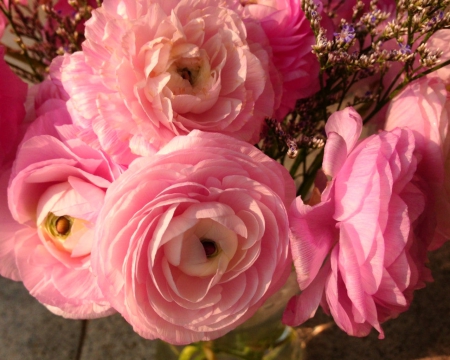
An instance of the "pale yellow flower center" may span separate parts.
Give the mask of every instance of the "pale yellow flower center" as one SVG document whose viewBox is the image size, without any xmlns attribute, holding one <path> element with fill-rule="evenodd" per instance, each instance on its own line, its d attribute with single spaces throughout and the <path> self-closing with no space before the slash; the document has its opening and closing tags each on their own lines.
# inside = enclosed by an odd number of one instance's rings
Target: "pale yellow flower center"
<svg viewBox="0 0 450 360">
<path fill-rule="evenodd" d="M 60 241 L 64 241 L 70 234 L 72 226 L 74 222 L 74 218 L 66 215 L 62 216 L 57 216 L 50 212 L 49 212 L 44 222 L 43 226 L 48 235 L 56 238 Z"/>
<path fill-rule="evenodd" d="M 84 220 L 71 217 L 67 215 L 58 216 L 51 212 L 49 212 L 44 220 L 41 224 L 40 227 L 47 241 L 50 241 L 60 250 L 71 253 L 73 248 L 76 244 L 79 237 L 83 235 L 88 229 L 88 222 Z"/>
<path fill-rule="evenodd" d="M 172 62 L 167 71 L 172 75 L 167 85 L 175 95 L 184 94 L 194 95 L 206 91 L 210 88 L 211 71 L 208 57 L 205 51 L 196 49 L 195 56 L 188 56 L 186 53 L 181 56 L 175 56 L 172 60 Z M 178 51 L 174 51 L 175 55 Z"/>
</svg>

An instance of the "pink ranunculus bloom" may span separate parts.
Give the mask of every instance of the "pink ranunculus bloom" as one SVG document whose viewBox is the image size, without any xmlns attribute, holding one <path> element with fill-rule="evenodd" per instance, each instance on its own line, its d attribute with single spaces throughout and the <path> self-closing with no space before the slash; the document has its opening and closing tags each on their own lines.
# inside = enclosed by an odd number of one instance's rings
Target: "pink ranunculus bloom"
<svg viewBox="0 0 450 360">
<path fill-rule="evenodd" d="M 398 127 L 409 127 L 413 132 L 416 143 L 416 147 L 422 156 L 422 160 L 419 165 L 423 173 L 427 174 L 429 182 L 436 195 L 436 210 L 438 225 L 432 246 L 433 250 L 439 247 L 450 238 L 450 139 L 449 130 L 450 96 L 447 89 L 450 83 L 447 72 L 433 73 L 411 83 L 397 96 L 393 99 L 388 109 L 385 127 L 386 131 Z"/>
<path fill-rule="evenodd" d="M 292 234 L 291 247 L 299 285 L 303 293 L 290 300 L 283 316 L 284 322 L 289 325 L 298 325 L 313 316 L 319 305 L 328 313 L 332 314 L 338 326 L 350 335 L 366 336 L 373 327 L 384 337 L 380 324 L 408 309 L 415 290 L 424 286 L 426 281 L 431 281 L 431 274 L 426 265 L 426 254 L 435 229 L 432 190 L 420 168 L 420 155 L 416 156 L 414 136 L 411 130 L 398 128 L 388 132 L 381 132 L 358 142 L 362 127 L 361 119 L 354 109 L 348 108 L 332 115 L 326 124 L 327 140 L 323 163 L 323 170 L 330 180 L 319 198 L 310 205 L 304 204 L 299 196 L 291 206 L 289 217 Z"/>
<path fill-rule="evenodd" d="M 60 108 L 42 115 L 31 124 L 19 149 L 14 163 L 6 197 L 7 175 L 2 174 L 1 183 L 0 208 L 2 212 L 0 220 L 0 273 L 14 280 L 21 280 L 32 295 L 54 313 L 70 318 L 93 318 L 107 315 L 114 311 L 99 289 L 96 278 L 92 273 L 90 263 L 90 254 L 94 237 L 94 227 L 105 196 L 106 189 L 119 176 L 121 169 L 115 165 L 101 152 L 93 149 L 78 139 L 60 136 L 59 131 L 70 125 L 70 117 L 66 110 Z"/>
<path fill-rule="evenodd" d="M 259 22 L 268 38 L 272 51 L 274 65 L 281 75 L 283 84 L 281 104 L 275 115 L 277 119 L 282 120 L 285 115 L 294 108 L 297 100 L 311 95 L 319 90 L 319 64 L 316 57 L 312 52 L 311 46 L 316 43 L 315 37 L 311 28 L 310 24 L 301 8 L 301 0 L 229 0 L 238 11 L 247 19 L 255 19 Z"/>
<path fill-rule="evenodd" d="M 65 138 L 78 138 L 94 149 L 101 150 L 99 141 L 92 128 L 88 127 L 84 128 L 73 125 L 72 119 L 66 115 L 67 111 L 67 103 L 69 96 L 62 85 L 61 78 L 61 67 L 63 62 L 69 55 L 55 57 L 51 64 L 48 78 L 42 82 L 30 88 L 29 95 L 32 103 L 27 110 L 26 120 L 31 122 L 35 119 L 45 114 L 46 116 L 54 119 L 58 119 L 61 110 L 67 120 L 64 126 L 58 126 L 58 133 Z M 47 130 L 35 130 L 33 135 L 28 134 L 28 137 L 36 135 L 36 132 L 41 132 L 49 131 L 54 134 L 56 130 L 52 121 L 40 122 L 41 125 L 50 124 Z"/>
<path fill-rule="evenodd" d="M 24 105 L 27 94 L 27 85 L 16 75 L 12 71 L 3 59 L 5 51 L 4 48 L 0 48 L 0 128 L 0 168 L 5 164 L 14 160 L 15 151 L 20 141 L 21 129 L 21 125 L 25 116 L 25 109 Z"/>
<path fill-rule="evenodd" d="M 133 327 L 136 332 L 148 339 L 160 338 L 174 344 L 187 344 L 195 341 L 214 339 L 226 333 L 252 316 L 268 297 L 280 289 L 289 275 L 291 262 L 287 208 L 295 196 L 295 186 L 286 169 L 251 145 L 221 134 L 207 133 L 196 130 L 187 135 L 176 137 L 154 156 L 137 159 L 108 190 L 104 206 L 99 215 L 95 243 L 92 254 L 92 266 L 103 292 L 112 305 Z"/>
<path fill-rule="evenodd" d="M 269 69 L 271 57 L 261 44 L 248 42 L 246 26 L 239 15 L 230 9 L 220 0 L 169 0 L 165 1 L 149 0 L 105 0 L 102 7 L 93 11 L 92 17 L 86 24 L 86 40 L 83 44 L 83 51 L 75 53 L 66 59 L 62 68 L 62 82 L 70 96 L 69 105 L 75 124 L 94 130 L 103 149 L 118 162 L 125 165 L 129 164 L 134 158 L 153 154 L 177 134 L 185 134 L 194 129 L 223 133 L 253 143 L 258 142 L 264 118 L 269 117 L 273 114 L 275 102 L 274 88 L 282 84 L 272 84 Z"/>
</svg>

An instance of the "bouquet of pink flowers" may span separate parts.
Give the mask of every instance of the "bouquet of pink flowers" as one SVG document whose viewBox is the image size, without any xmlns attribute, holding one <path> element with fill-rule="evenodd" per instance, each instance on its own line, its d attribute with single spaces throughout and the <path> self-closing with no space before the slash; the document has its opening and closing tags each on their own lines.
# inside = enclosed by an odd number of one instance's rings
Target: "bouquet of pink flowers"
<svg viewBox="0 0 450 360">
<path fill-rule="evenodd" d="M 382 323 L 407 310 L 417 290 L 433 279 L 427 265 L 427 252 L 439 248 L 450 236 L 450 139 L 449 126 L 450 52 L 446 51 L 450 33 L 449 0 L 392 1 L 242 0 L 103 0 L 102 4 L 85 0 L 25 2 L 0 1 L 3 40 L 0 89 L 0 275 L 23 283 L 32 296 L 57 315 L 73 319 L 93 319 L 119 312 L 140 336 L 179 345 L 218 339 L 252 317 L 267 299 L 281 290 L 294 266 L 299 290 L 284 308 L 283 323 L 295 328 L 313 316 L 320 305 L 348 335 L 367 336 L 373 327 L 383 339 Z M 16 44 L 7 39 L 13 32 Z"/>
</svg>

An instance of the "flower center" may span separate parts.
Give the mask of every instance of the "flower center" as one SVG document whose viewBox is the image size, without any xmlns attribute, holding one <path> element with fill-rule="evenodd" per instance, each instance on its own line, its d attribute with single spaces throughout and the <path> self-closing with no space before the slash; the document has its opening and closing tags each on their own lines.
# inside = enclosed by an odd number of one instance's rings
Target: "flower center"
<svg viewBox="0 0 450 360">
<path fill-rule="evenodd" d="M 195 87 L 199 79 L 199 75 L 201 71 L 201 67 L 196 61 L 201 62 L 197 59 L 188 59 L 184 61 L 182 59 L 175 64 L 176 68 L 176 71 L 181 78 L 188 81 L 192 87 Z"/>
<path fill-rule="evenodd" d="M 70 232 L 71 226 L 72 226 L 70 221 L 66 216 L 62 216 L 58 218 L 57 219 L 55 223 L 55 228 L 58 234 L 63 235 L 65 235 Z"/>
<path fill-rule="evenodd" d="M 201 240 L 205 253 L 208 259 L 209 258 L 215 257 L 218 253 L 219 252 L 217 244 L 216 245 L 215 241 L 208 239 L 203 239 L 205 240 Z"/>
<path fill-rule="evenodd" d="M 66 215 L 58 217 L 51 212 L 49 212 L 44 222 L 44 227 L 47 233 L 52 236 L 60 240 L 60 241 L 64 241 L 70 234 L 72 229 L 73 221 L 74 223 L 74 218 Z"/>
<path fill-rule="evenodd" d="M 169 67 L 165 70 L 170 74 L 170 78 L 166 85 L 168 89 L 170 89 L 174 95 L 192 95 L 197 96 L 200 94 L 204 94 L 209 89 L 212 79 L 209 58 L 206 52 L 201 49 L 192 49 L 193 45 L 188 46 L 188 51 L 180 45 L 180 46 L 173 48 Z"/>
<path fill-rule="evenodd" d="M 182 69 L 177 69 L 178 74 L 185 80 L 188 80 L 191 85 L 193 85 L 193 83 L 194 79 L 193 79 L 191 71 L 187 68 L 180 68 Z"/>
</svg>

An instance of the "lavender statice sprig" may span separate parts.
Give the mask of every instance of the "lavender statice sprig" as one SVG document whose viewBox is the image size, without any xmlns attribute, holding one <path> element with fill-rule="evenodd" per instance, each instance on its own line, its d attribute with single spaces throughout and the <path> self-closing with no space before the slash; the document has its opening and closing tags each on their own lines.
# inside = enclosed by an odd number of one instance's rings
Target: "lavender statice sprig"
<svg viewBox="0 0 450 360">
<path fill-rule="evenodd" d="M 91 16 L 92 7 L 88 5 L 87 0 L 70 0 L 69 5 L 73 7 L 73 13 L 66 15 L 60 13 L 55 7 L 52 1 L 45 0 L 38 2 L 30 2 L 27 6 L 11 0 L 8 7 L 0 0 L 0 9 L 8 19 L 8 30 L 14 34 L 17 47 L 2 44 L 6 49 L 7 61 L 20 76 L 31 82 L 41 82 L 48 71 L 48 67 L 55 56 L 65 53 L 71 53 L 81 49 L 81 44 L 84 40 L 84 34 L 78 30 L 83 22 Z"/>
<path fill-rule="evenodd" d="M 355 37 L 355 31 L 354 26 L 345 22 L 344 22 L 341 27 L 341 31 L 338 33 L 334 33 L 335 41 L 341 45 L 350 45 Z"/>
<path fill-rule="evenodd" d="M 321 88 L 323 103 L 322 108 L 333 105 L 331 98 L 338 99 L 338 110 L 343 103 L 342 99 L 347 98 L 352 92 L 356 83 L 375 74 L 385 75 L 391 66 L 396 62 L 401 64 L 400 76 L 412 82 L 413 77 L 418 75 L 415 60 L 420 58 L 420 66 L 429 68 L 438 65 L 441 51 L 427 51 L 423 44 L 438 30 L 449 28 L 450 15 L 444 9 L 450 4 L 448 0 L 439 1 L 435 0 L 398 1 L 397 13 L 392 15 L 377 8 L 377 1 L 370 2 L 370 11 L 363 13 L 364 4 L 359 0 L 354 8 L 353 17 L 356 24 L 350 24 L 342 20 L 340 32 L 334 32 L 334 39 L 327 38 L 325 30 L 320 25 L 321 17 L 317 10 L 317 5 L 311 0 L 304 0 L 302 6 L 316 36 L 316 44 L 311 48 L 318 58 L 321 68 Z M 380 93 L 385 85 L 380 81 L 378 86 L 382 89 L 371 89 L 372 93 Z M 378 101 L 385 102 L 390 96 L 385 93 L 378 97 Z M 399 89 L 388 86 L 387 89 L 398 91 Z M 423 28 L 427 29 L 426 35 L 423 35 Z M 324 117 L 320 120 L 327 120 L 323 111 Z M 358 39 L 358 46 L 353 42 Z M 341 93 L 336 98 L 335 93 Z M 407 84 L 403 81 L 402 86 Z M 352 101 L 346 103 L 352 104 Z"/>
<path fill-rule="evenodd" d="M 282 162 L 288 157 L 295 157 L 291 169 L 291 175 L 295 178 L 298 174 L 297 170 L 302 168 L 303 184 L 299 190 L 299 195 L 305 196 L 314 177 L 321 164 L 323 153 L 319 153 L 314 161 L 306 167 L 306 156 L 319 147 L 312 143 L 305 142 L 304 139 L 320 139 L 321 146 L 325 143 L 324 126 L 331 113 L 346 106 L 353 106 L 361 113 L 365 122 L 369 121 L 397 94 L 410 82 L 450 64 L 450 60 L 441 62 L 442 51 L 438 49 L 428 49 L 427 43 L 431 36 L 441 29 L 450 29 L 450 15 L 446 9 L 450 4 L 450 0 L 398 0 L 395 13 L 390 13 L 378 8 L 377 0 L 371 0 L 369 7 L 359 0 L 354 7 L 351 22 L 342 20 L 338 29 L 329 35 L 321 24 L 323 14 L 331 15 L 345 2 L 323 2 L 322 14 L 315 0 L 302 0 L 302 9 L 310 23 L 317 42 L 312 47 L 312 51 L 317 57 L 320 67 L 319 80 L 320 90 L 310 98 L 298 100 L 296 108 L 281 123 L 272 121 L 267 123 L 268 130 L 262 144 L 262 150 L 273 155 Z M 330 3 L 338 4 L 331 9 Z"/>
</svg>

